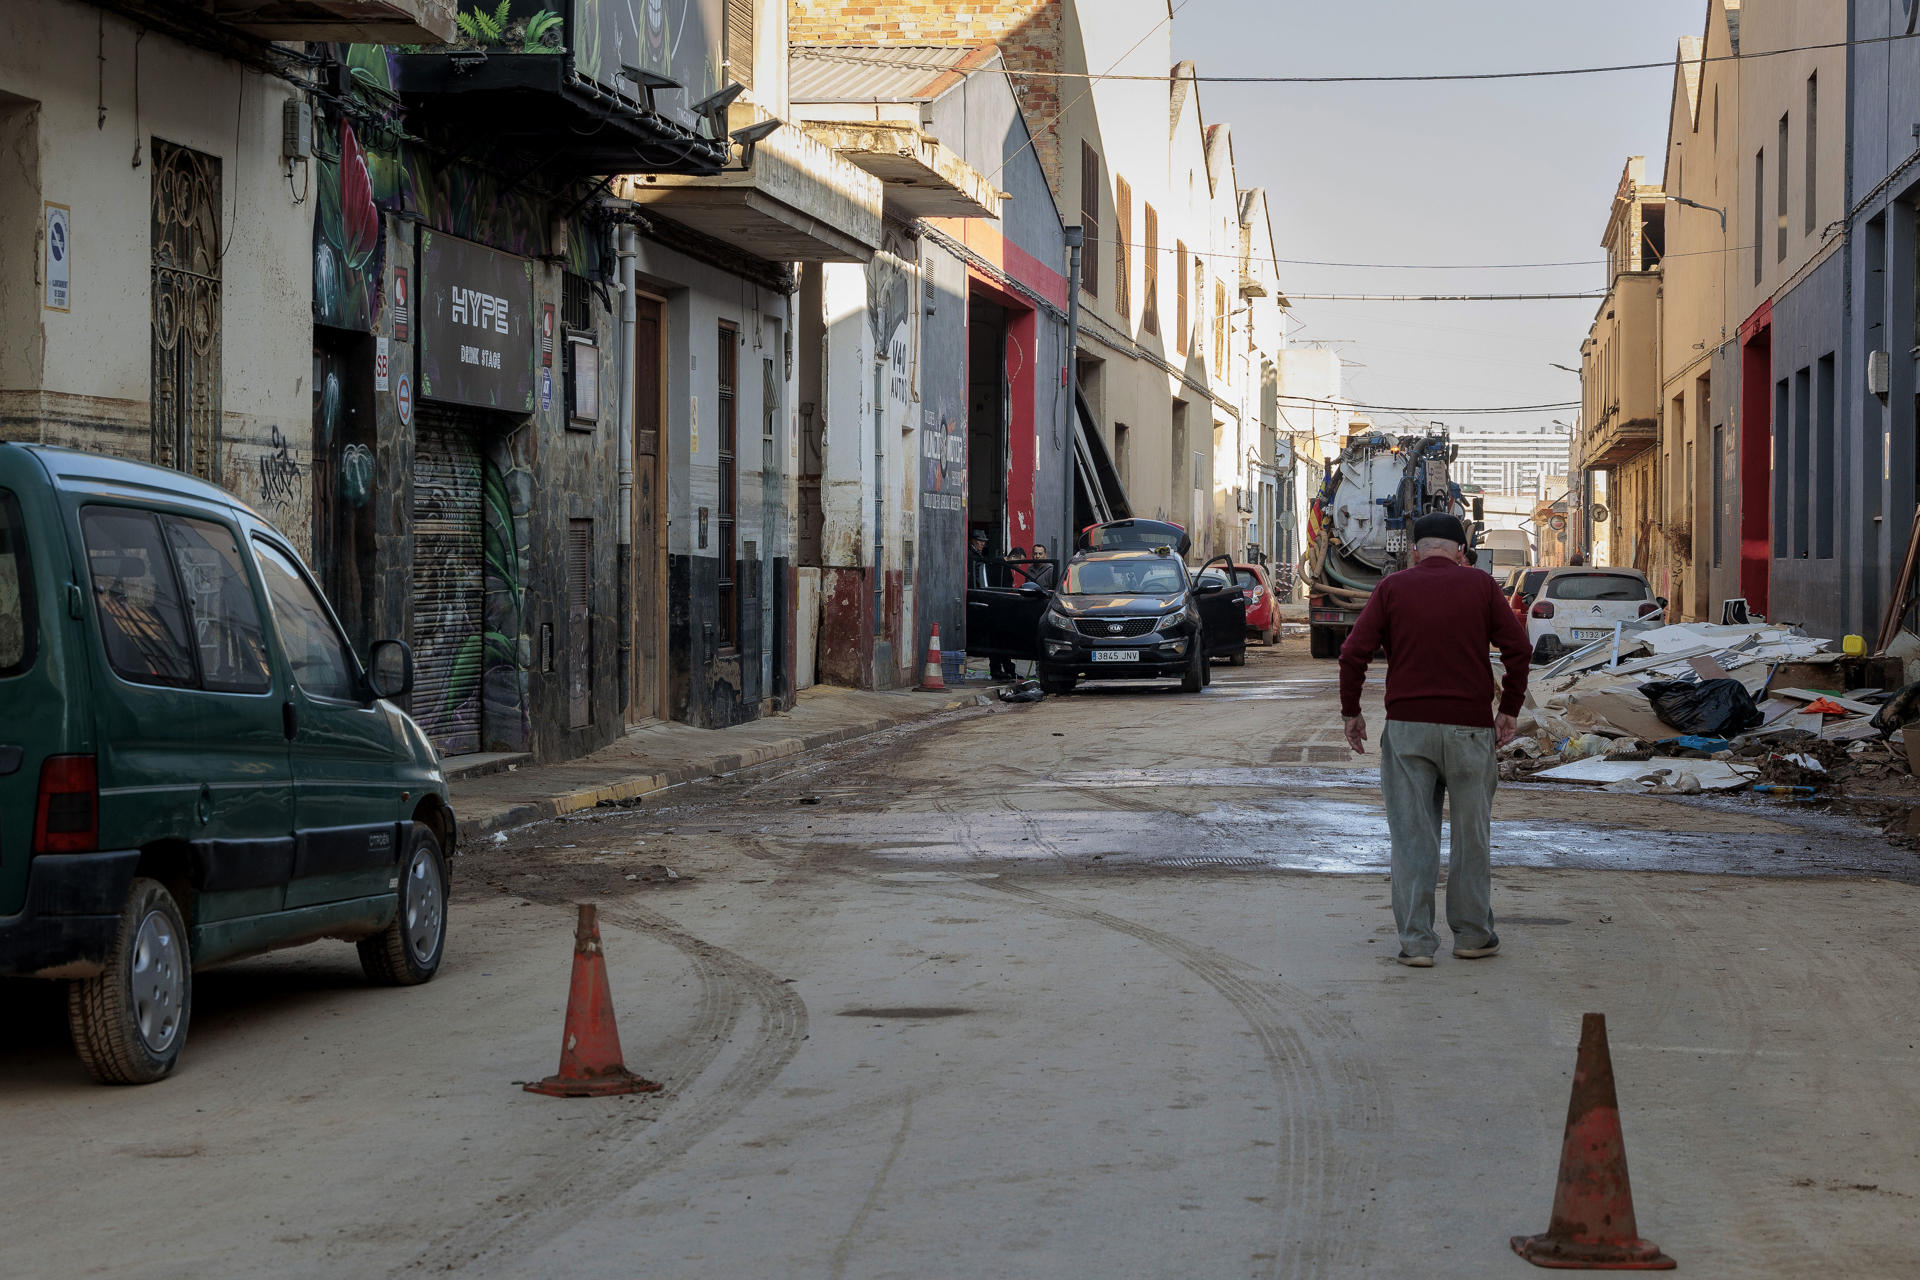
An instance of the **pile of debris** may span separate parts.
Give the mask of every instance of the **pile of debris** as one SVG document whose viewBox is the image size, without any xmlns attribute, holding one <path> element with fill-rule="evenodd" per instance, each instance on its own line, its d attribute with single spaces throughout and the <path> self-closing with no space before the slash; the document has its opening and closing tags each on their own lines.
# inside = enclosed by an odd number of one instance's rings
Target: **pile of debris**
<svg viewBox="0 0 1920 1280">
<path fill-rule="evenodd" d="M 1751 788 L 1774 795 L 1881 794 L 1912 789 L 1920 764 L 1909 758 L 1904 725 L 1920 717 L 1920 643 L 1907 636 L 1883 658 L 1827 652 L 1829 642 L 1780 624 L 1677 624 L 1609 637 L 1536 669 L 1515 740 L 1502 750 L 1501 778 L 1599 785 L 1602 790 L 1646 794 L 1690 794 Z M 1920 749 L 1920 724 L 1912 734 Z"/>
</svg>

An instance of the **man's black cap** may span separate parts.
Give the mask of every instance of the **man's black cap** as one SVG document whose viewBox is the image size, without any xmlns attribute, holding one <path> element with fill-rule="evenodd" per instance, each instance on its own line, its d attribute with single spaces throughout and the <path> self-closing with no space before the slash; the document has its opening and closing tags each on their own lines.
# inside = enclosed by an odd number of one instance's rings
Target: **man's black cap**
<svg viewBox="0 0 1920 1280">
<path fill-rule="evenodd" d="M 1468 542 L 1468 537 L 1464 526 L 1460 519 L 1450 514 L 1433 513 L 1418 518 L 1414 523 L 1412 537 L 1415 543 L 1432 538 L 1445 539 L 1466 546 Z"/>
<path fill-rule="evenodd" d="M 970 532 L 969 537 L 969 541 L 974 541 L 983 542 L 987 541 L 987 535 L 985 531 L 977 528 Z"/>
</svg>

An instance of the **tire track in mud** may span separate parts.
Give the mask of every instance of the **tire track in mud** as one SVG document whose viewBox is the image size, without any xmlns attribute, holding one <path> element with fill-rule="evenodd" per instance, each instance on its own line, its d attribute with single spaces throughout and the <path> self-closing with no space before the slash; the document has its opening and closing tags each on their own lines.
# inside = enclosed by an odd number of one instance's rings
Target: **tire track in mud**
<svg viewBox="0 0 1920 1280">
<path fill-rule="evenodd" d="M 1266 1274 L 1280 1280 L 1309 1280 L 1364 1261 L 1364 1238 L 1358 1219 L 1373 1170 L 1343 1137 L 1384 1133 L 1390 1123 L 1390 1102 L 1381 1079 L 1349 1024 L 1294 987 L 1248 976 L 1245 965 L 1208 948 L 1099 909 L 1080 906 L 1023 885 L 998 879 L 976 883 L 1016 898 L 1046 915 L 1093 924 L 1133 937 L 1181 964 L 1225 999 L 1252 1029 L 1278 1092 L 1281 1133 L 1272 1199 L 1276 1215 L 1274 1256 Z"/>
<path fill-rule="evenodd" d="M 606 1207 L 604 1188 L 629 1189 L 687 1151 L 759 1095 L 793 1059 L 807 1035 L 808 1011 L 792 986 L 737 954 L 693 935 L 666 916 L 633 902 L 602 905 L 598 915 L 609 924 L 669 943 L 683 954 L 698 980 L 700 1009 L 678 1048 L 644 1069 L 665 1086 L 659 1113 L 647 1124 L 631 1108 L 609 1109 L 592 1133 L 575 1140 L 612 1139 L 607 1149 L 548 1163 L 473 1218 L 447 1232 L 400 1271 L 425 1269 L 524 1275 L 519 1264 L 553 1238 Z M 702 1078 L 736 1042 L 738 1030 L 749 1005 L 758 1007 L 757 1024 L 720 1079 L 709 1083 Z"/>
</svg>

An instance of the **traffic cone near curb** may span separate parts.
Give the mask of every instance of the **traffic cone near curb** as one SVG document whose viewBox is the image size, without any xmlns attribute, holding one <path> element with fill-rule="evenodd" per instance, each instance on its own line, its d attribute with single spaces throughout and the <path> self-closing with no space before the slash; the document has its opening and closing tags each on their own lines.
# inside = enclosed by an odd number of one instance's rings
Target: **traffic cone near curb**
<svg viewBox="0 0 1920 1280">
<path fill-rule="evenodd" d="M 1551 1221 L 1546 1234 L 1510 1237 L 1511 1248 L 1528 1262 L 1546 1268 L 1608 1270 L 1666 1270 L 1677 1265 L 1653 1243 L 1638 1237 L 1603 1014 L 1584 1014 Z"/>
<path fill-rule="evenodd" d="M 523 1085 L 526 1091 L 559 1097 L 605 1096 L 662 1090 L 663 1085 L 630 1072 L 624 1068 L 594 904 L 579 904 L 573 967 L 559 1066 L 555 1075 Z"/>
<path fill-rule="evenodd" d="M 941 655 L 942 655 L 937 622 L 932 627 L 928 652 L 922 680 L 918 687 L 921 691 L 944 691 L 946 687 L 943 675 Z"/>
</svg>

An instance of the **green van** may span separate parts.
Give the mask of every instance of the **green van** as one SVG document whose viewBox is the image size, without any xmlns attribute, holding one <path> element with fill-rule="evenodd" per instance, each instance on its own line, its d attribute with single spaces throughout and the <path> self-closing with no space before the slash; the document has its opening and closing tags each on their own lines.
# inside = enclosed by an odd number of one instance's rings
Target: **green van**
<svg viewBox="0 0 1920 1280">
<path fill-rule="evenodd" d="M 375 644 L 364 669 L 290 543 L 259 515 L 224 491 L 172 470 L 69 450 L 0 442 L 0 975 L 67 980 L 69 1025 L 82 1063 L 101 1082 L 150 1083 L 172 1070 L 188 1031 L 194 970 L 236 957 L 331 937 L 356 942 L 365 973 L 380 984 L 422 984 L 441 963 L 455 821 L 437 754 L 417 725 L 388 699 L 405 697 L 412 683 L 412 653 L 397 640 Z"/>
</svg>

